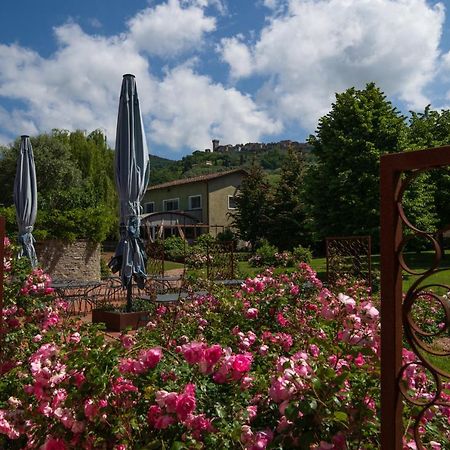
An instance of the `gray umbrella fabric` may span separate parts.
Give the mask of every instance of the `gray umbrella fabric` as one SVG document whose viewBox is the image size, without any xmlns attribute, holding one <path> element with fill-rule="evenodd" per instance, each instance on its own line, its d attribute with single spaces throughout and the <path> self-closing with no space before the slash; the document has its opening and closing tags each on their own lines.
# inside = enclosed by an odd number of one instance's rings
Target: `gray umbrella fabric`
<svg viewBox="0 0 450 450">
<path fill-rule="evenodd" d="M 20 149 L 17 162 L 16 175 L 14 185 L 14 200 L 16 211 L 16 217 L 19 230 L 19 234 L 18 239 L 21 246 L 19 253 L 19 257 L 24 256 L 29 257 L 32 267 L 37 267 L 37 259 L 34 244 L 35 241 L 32 233 L 36 218 L 37 210 L 37 187 L 34 157 L 31 142 L 28 136 L 23 135 L 21 139 Z"/>
<path fill-rule="evenodd" d="M 120 205 L 120 241 L 116 249 L 115 256 L 111 259 L 109 266 L 114 273 L 120 270 L 120 276 L 124 287 L 129 287 L 133 279 L 142 288 L 147 277 L 146 272 L 146 264 L 147 258 L 143 243 L 140 237 L 140 224 L 141 202 L 147 187 L 150 168 L 148 150 L 142 120 L 135 79 L 134 75 L 123 75 L 119 106 L 115 150 L 115 176 Z"/>
</svg>

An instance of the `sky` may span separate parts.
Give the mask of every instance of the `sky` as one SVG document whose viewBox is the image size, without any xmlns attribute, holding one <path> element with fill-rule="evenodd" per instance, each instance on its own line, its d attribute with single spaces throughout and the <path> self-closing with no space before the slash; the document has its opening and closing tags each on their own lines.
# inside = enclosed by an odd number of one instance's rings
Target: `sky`
<svg viewBox="0 0 450 450">
<path fill-rule="evenodd" d="M 236 144 L 250 142 L 274 142 L 285 139 L 303 142 L 317 129 L 318 119 L 329 112 L 336 93 L 354 86 L 360 90 L 372 80 L 384 91 L 388 99 L 406 115 L 410 110 L 421 112 L 428 103 L 435 109 L 450 108 L 450 0 L 68 0 L 2 0 L 0 4 L 0 144 L 7 145 L 22 134 L 36 135 L 56 128 L 91 131 L 101 128 L 106 134 L 109 145 L 114 146 L 119 94 L 123 73 L 135 74 L 150 153 L 175 160 L 194 151 L 212 147 L 211 139 L 219 139 L 221 144 Z"/>
</svg>

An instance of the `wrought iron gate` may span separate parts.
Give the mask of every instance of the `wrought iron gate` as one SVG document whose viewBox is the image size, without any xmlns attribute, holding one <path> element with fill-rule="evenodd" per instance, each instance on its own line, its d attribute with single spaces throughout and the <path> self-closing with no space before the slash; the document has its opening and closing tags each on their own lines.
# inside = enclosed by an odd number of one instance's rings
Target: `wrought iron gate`
<svg viewBox="0 0 450 450">
<path fill-rule="evenodd" d="M 439 362 L 440 358 L 450 358 L 450 349 L 440 349 L 436 344 L 438 337 L 448 335 L 450 327 L 450 301 L 445 294 L 450 288 L 443 284 L 433 282 L 430 276 L 442 272 L 441 265 L 443 253 L 441 236 L 444 230 L 434 231 L 421 230 L 409 220 L 403 206 L 405 192 L 419 175 L 431 169 L 450 165 L 450 146 L 382 156 L 380 174 L 381 212 L 381 412 L 381 444 L 383 450 L 401 450 L 404 430 L 403 419 L 404 404 L 411 405 L 416 415 L 412 419 L 414 433 L 412 437 L 419 450 L 426 448 L 421 436 L 420 429 L 421 421 L 430 410 L 450 406 L 443 389 L 445 378 L 450 377 Z M 425 271 L 418 272 L 409 267 L 405 258 L 405 249 L 414 237 L 428 241 L 434 251 L 434 261 Z M 412 369 L 425 373 L 427 382 L 428 394 L 419 395 L 412 393 L 408 386 L 408 377 Z M 418 311 L 426 304 L 432 305 L 432 311 L 438 310 L 435 316 L 441 318 L 441 323 L 425 327 L 420 321 Z M 402 290 L 402 271 L 418 277 L 403 297 Z M 403 361 L 402 356 L 404 337 L 409 349 L 415 357 L 415 361 Z"/>
</svg>

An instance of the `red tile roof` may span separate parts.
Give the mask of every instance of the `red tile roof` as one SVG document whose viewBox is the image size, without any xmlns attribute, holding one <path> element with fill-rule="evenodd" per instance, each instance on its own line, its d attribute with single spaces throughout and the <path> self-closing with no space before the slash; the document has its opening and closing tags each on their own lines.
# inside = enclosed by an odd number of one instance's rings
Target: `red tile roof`
<svg viewBox="0 0 450 450">
<path fill-rule="evenodd" d="M 156 185 L 149 185 L 147 190 L 153 190 L 158 189 L 180 185 L 193 183 L 198 182 L 203 182 L 229 175 L 235 173 L 241 172 L 247 174 L 247 170 L 240 168 L 234 169 L 226 171 L 209 174 L 194 177 L 175 180 L 168 182 L 163 183 Z"/>
</svg>

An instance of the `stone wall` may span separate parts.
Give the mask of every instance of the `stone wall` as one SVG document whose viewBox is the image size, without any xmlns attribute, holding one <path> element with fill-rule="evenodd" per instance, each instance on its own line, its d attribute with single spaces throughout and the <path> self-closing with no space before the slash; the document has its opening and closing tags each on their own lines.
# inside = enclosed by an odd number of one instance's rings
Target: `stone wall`
<svg viewBox="0 0 450 450">
<path fill-rule="evenodd" d="M 73 243 L 68 243 L 56 240 L 47 240 L 49 241 L 36 242 L 35 246 L 39 264 L 54 279 L 93 280 L 100 280 L 100 245 L 86 240 L 80 240 Z"/>
</svg>

